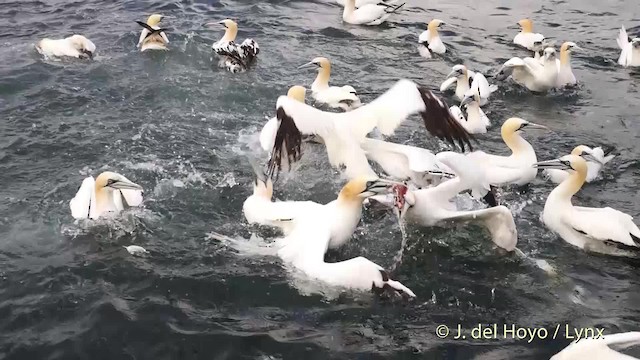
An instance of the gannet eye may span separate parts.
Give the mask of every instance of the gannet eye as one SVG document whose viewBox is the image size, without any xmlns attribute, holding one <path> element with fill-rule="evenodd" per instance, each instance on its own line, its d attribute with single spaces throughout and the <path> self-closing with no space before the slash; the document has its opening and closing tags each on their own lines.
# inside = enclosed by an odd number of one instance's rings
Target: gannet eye
<svg viewBox="0 0 640 360">
<path fill-rule="evenodd" d="M 561 160 L 561 163 L 566 166 L 572 169 L 573 169 L 571 165 L 571 162 L 567 160 Z"/>
<path fill-rule="evenodd" d="M 374 186 L 375 181 L 367 181 L 366 184 L 366 189 L 368 189 Z"/>
<path fill-rule="evenodd" d="M 108 179 L 107 182 L 106 186 L 110 186 L 118 182 L 118 180 L 110 179 Z"/>
</svg>

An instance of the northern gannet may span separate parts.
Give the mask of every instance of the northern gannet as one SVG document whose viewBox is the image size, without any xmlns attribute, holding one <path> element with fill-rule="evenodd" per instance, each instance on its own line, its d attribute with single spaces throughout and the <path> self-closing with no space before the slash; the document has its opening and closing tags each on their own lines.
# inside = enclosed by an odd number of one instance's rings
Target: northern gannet
<svg viewBox="0 0 640 360">
<path fill-rule="evenodd" d="M 309 202 L 307 207 L 293 206 L 294 212 L 282 210 L 288 202 L 274 203 L 279 209 L 269 211 L 273 222 L 290 223 L 289 230 L 283 238 L 276 240 L 278 255 L 283 261 L 313 279 L 317 279 L 329 285 L 364 291 L 379 289 L 392 291 L 407 297 L 416 297 L 412 291 L 397 281 L 393 281 L 382 267 L 363 257 L 359 257 L 335 263 L 326 263 L 324 257 L 327 250 L 341 245 L 350 239 L 360 221 L 363 201 L 367 198 L 388 190 L 395 183 L 364 178 L 350 180 L 342 189 L 337 199 L 325 205 Z"/>
<path fill-rule="evenodd" d="M 92 59 L 96 49 L 95 44 L 85 37 L 77 34 L 66 38 L 57 40 L 45 38 L 39 41 L 36 45 L 36 50 L 46 58 L 63 57 L 87 58 Z"/>
<path fill-rule="evenodd" d="M 560 59 L 556 59 L 558 70 L 556 85 L 557 88 L 560 88 L 571 85 L 575 85 L 577 83 L 576 78 L 572 71 L 571 62 L 571 55 L 574 50 L 578 50 L 582 49 L 572 42 L 566 42 L 562 44 L 560 52 Z"/>
<path fill-rule="evenodd" d="M 275 116 L 267 121 L 260 133 L 259 139 L 261 146 L 263 150 L 268 152 L 272 150 L 275 141 L 276 135 L 278 128 L 278 120 Z M 288 90 L 287 96 L 300 102 L 305 104 L 305 99 L 306 89 L 301 86 L 293 86 Z"/>
<path fill-rule="evenodd" d="M 582 339 L 574 341 L 556 355 L 552 356 L 550 360 L 582 360 L 587 359 L 610 360 L 639 360 L 637 358 L 626 355 L 612 349 L 610 346 L 618 349 L 622 349 L 634 346 L 640 345 L 640 332 L 625 332 L 627 333 L 610 334 L 602 336 Z"/>
<path fill-rule="evenodd" d="M 88 177 L 83 180 L 82 184 L 74 198 L 70 202 L 70 207 L 73 217 L 77 219 L 86 219 L 84 218 L 96 219 L 108 212 L 119 212 L 125 209 L 125 205 L 132 207 L 141 205 L 142 201 L 143 190 L 141 186 L 132 182 L 122 175 L 112 172 L 103 172 L 95 179 L 92 177 Z"/>
<path fill-rule="evenodd" d="M 622 26 L 619 32 L 617 40 L 618 45 L 621 49 L 621 53 L 618 60 L 619 64 L 625 67 L 632 66 L 640 66 L 640 37 L 636 37 L 632 39 L 628 37 L 626 30 L 624 26 Z"/>
<path fill-rule="evenodd" d="M 371 198 L 389 206 L 393 204 L 401 209 L 401 219 L 405 213 L 407 222 L 427 227 L 438 226 L 443 227 L 459 222 L 476 222 L 487 228 L 491 235 L 494 243 L 500 247 L 509 251 L 513 251 L 517 243 L 517 232 L 513 217 L 509 209 L 503 206 L 496 206 L 484 209 L 468 211 L 458 210 L 456 205 L 452 200 L 462 192 L 471 190 L 473 196 L 477 198 L 489 195 L 490 185 L 484 177 L 485 173 L 478 168 L 474 162 L 465 155 L 452 152 L 441 152 L 436 155 L 437 159 L 446 165 L 456 174 L 455 178 L 445 181 L 434 187 L 417 190 L 411 190 L 401 185 L 396 188 L 397 193 L 395 198 L 392 196 L 378 195 Z M 495 197 L 490 201 L 496 205 Z"/>
<path fill-rule="evenodd" d="M 446 104 L 431 92 L 408 80 L 400 80 L 392 88 L 370 103 L 352 111 L 344 113 L 332 113 L 319 110 L 295 100 L 282 96 L 278 99 L 276 115 L 280 123 L 269 163 L 270 173 L 281 168 L 282 161 L 286 159 L 290 163 L 300 160 L 302 135 L 318 135 L 323 139 L 331 165 L 335 167 L 346 166 L 346 174 L 349 179 L 369 173 L 370 167 L 362 168 L 361 164 L 366 164 L 366 156 L 360 145 L 367 135 L 376 128 L 385 136 L 391 135 L 400 124 L 413 114 L 420 114 L 428 131 L 434 136 L 452 143 L 458 142 L 461 148 L 470 147 L 470 136 L 451 114 Z"/>
<path fill-rule="evenodd" d="M 556 169 L 568 171 L 572 174 L 553 190 L 549 195 L 545 204 L 542 216 L 543 221 L 547 227 L 569 243 L 582 249 L 603 252 L 608 246 L 608 242 L 618 243 L 633 247 L 640 247 L 640 229 L 635 225 L 631 216 L 609 207 L 603 208 L 578 207 L 572 205 L 572 197 L 582 188 L 587 176 L 587 163 L 583 157 L 575 155 L 567 155 L 557 159 L 535 163 L 534 166 L 540 169 Z"/>
<path fill-rule="evenodd" d="M 358 8 L 364 5 L 371 4 L 375 5 L 378 4 L 382 3 L 390 5 L 394 5 L 398 3 L 400 1 L 398 0 L 356 0 L 355 4 L 356 8 Z M 345 0 L 336 0 L 337 4 L 342 5 L 340 6 L 345 6 Z"/>
<path fill-rule="evenodd" d="M 235 41 L 237 36 L 238 28 L 237 23 L 230 19 L 226 19 L 217 23 L 223 25 L 226 29 L 223 37 L 212 45 L 212 49 L 220 56 L 219 66 L 233 73 L 245 71 L 255 62 L 260 50 L 258 44 L 252 39 L 245 39 L 239 46 Z"/>
<path fill-rule="evenodd" d="M 465 129 L 469 134 L 478 134 L 487 132 L 487 127 L 491 125 L 489 118 L 485 114 L 480 107 L 481 100 L 482 100 L 476 88 L 471 88 L 464 98 L 460 105 L 462 108 L 466 108 L 467 113 L 467 117 L 465 117 L 460 107 L 456 106 L 449 107 L 451 112 Z"/>
<path fill-rule="evenodd" d="M 579 145 L 572 150 L 571 154 L 579 156 L 586 155 L 591 155 L 584 159 L 587 161 L 587 173 L 586 182 L 592 182 L 597 178 L 603 166 L 615 157 L 617 155 L 611 154 L 612 149 L 607 150 L 606 152 L 600 147 L 591 148 L 584 145 Z M 543 171 L 545 176 L 553 182 L 558 184 L 567 179 L 571 174 L 567 171 L 552 169 L 547 169 Z"/>
<path fill-rule="evenodd" d="M 557 86 L 558 72 L 558 66 L 556 60 L 556 51 L 552 48 L 545 48 L 543 56 L 541 60 L 528 57 L 524 59 L 514 57 L 504 63 L 496 78 L 502 80 L 510 76 L 515 82 L 524 86 L 531 91 L 538 92 L 545 92 Z"/>
<path fill-rule="evenodd" d="M 467 155 L 471 160 L 475 161 L 477 165 L 486 172 L 486 178 L 489 183 L 496 186 L 510 184 L 521 186 L 529 183 L 537 176 L 537 170 L 531 166 L 538 161 L 533 147 L 520 135 L 525 129 L 548 129 L 544 126 L 535 124 L 519 118 L 510 118 L 504 122 L 501 128 L 501 133 L 503 140 L 512 152 L 510 156 L 493 155 L 478 151 L 471 153 Z"/>
<path fill-rule="evenodd" d="M 455 65 L 447 76 L 447 79 L 441 84 L 440 91 L 444 91 L 451 87 L 456 82 L 455 96 L 458 100 L 462 101 L 470 90 L 477 92 L 481 100 L 480 105 L 482 106 L 486 104 L 490 95 L 499 88 L 495 85 L 490 85 L 483 74 L 474 72 L 467 69 L 467 67 L 463 65 Z"/>
<path fill-rule="evenodd" d="M 446 48 L 439 35 L 438 30 L 441 25 L 445 24 L 442 20 L 434 19 L 429 22 L 427 26 L 427 30 L 421 33 L 419 37 L 419 41 L 420 47 L 419 46 L 420 53 L 423 57 L 430 58 L 432 57 L 432 53 L 440 54 L 444 54 L 446 52 Z"/>
<path fill-rule="evenodd" d="M 312 96 L 317 103 L 327 105 L 333 108 L 340 108 L 346 111 L 354 109 L 362 105 L 354 87 L 348 85 L 340 87 L 334 86 L 329 86 L 329 81 L 331 73 L 331 62 L 326 58 L 322 57 L 318 57 L 298 68 L 313 66 L 317 68 L 318 74 L 311 87 Z"/>
<path fill-rule="evenodd" d="M 140 246 L 134 245 L 130 245 L 128 246 L 122 246 L 132 255 L 137 256 L 141 256 L 149 253 L 147 250 Z"/>
<path fill-rule="evenodd" d="M 532 20 L 528 19 L 523 19 L 517 22 L 520 27 L 521 27 L 521 31 L 514 37 L 513 43 L 526 48 L 530 50 L 534 50 L 535 46 L 534 45 L 535 42 L 542 42 L 544 39 L 544 35 L 537 33 L 533 33 L 533 24 Z"/>
<path fill-rule="evenodd" d="M 343 21 L 350 24 L 361 25 L 381 25 L 392 14 L 398 11 L 404 4 L 404 3 L 398 5 L 387 3 L 381 1 L 375 4 L 364 4 L 356 8 L 356 0 L 345 0 L 343 15 Z"/>
<path fill-rule="evenodd" d="M 144 28 L 141 32 L 137 46 L 141 52 L 148 50 L 168 50 L 167 45 L 169 41 L 165 33 L 166 29 L 159 28 L 159 22 L 163 19 L 163 15 L 157 14 L 153 14 L 148 17 L 146 24 L 140 21 L 135 22 Z"/>
</svg>

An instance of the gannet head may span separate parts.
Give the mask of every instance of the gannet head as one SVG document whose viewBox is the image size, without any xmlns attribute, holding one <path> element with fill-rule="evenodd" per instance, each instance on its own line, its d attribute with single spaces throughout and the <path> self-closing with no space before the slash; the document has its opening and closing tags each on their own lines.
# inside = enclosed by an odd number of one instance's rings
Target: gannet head
<svg viewBox="0 0 640 360">
<path fill-rule="evenodd" d="M 312 61 L 301 66 L 298 68 L 302 68 L 314 66 L 315 67 L 320 71 L 321 69 L 330 70 L 331 66 L 330 62 L 327 58 L 323 57 L 317 57 L 312 60 Z"/>
<path fill-rule="evenodd" d="M 521 28 L 521 32 L 524 33 L 529 33 L 533 32 L 533 23 L 531 19 L 526 18 L 518 21 L 518 24 Z"/>
<path fill-rule="evenodd" d="M 545 126 L 541 125 L 530 122 L 520 118 L 508 118 L 503 124 L 501 128 L 501 133 L 503 137 L 508 137 L 515 133 L 519 133 L 527 129 L 549 129 Z"/>
<path fill-rule="evenodd" d="M 220 21 L 216 24 L 220 24 L 226 29 L 224 35 L 221 41 L 225 41 L 230 42 L 235 40 L 237 35 L 238 27 L 236 22 L 230 19 L 227 19 Z M 205 25 L 212 25 L 216 23 L 214 23 L 208 23 Z"/>
<path fill-rule="evenodd" d="M 447 75 L 447 78 L 455 77 L 457 78 L 462 76 L 466 77 L 468 72 L 466 66 L 464 65 L 456 65 L 452 67 L 452 71 Z"/>
<path fill-rule="evenodd" d="M 342 200 L 362 202 L 366 198 L 385 192 L 393 186 L 398 184 L 395 182 L 379 179 L 364 177 L 360 177 L 351 180 L 342 188 L 339 194 L 338 199 Z"/>
<path fill-rule="evenodd" d="M 147 25 L 151 26 L 152 27 L 157 26 L 163 18 L 165 16 L 158 14 L 153 14 L 149 16 L 147 20 Z"/>
<path fill-rule="evenodd" d="M 95 187 L 96 191 L 105 190 L 109 191 L 118 190 L 144 190 L 141 186 L 130 181 L 123 176 L 117 173 L 113 172 L 103 172 L 96 178 L 95 183 Z"/>
<path fill-rule="evenodd" d="M 632 46 L 637 49 L 640 48 L 640 38 L 633 38 L 631 42 Z"/>
<path fill-rule="evenodd" d="M 436 19 L 432 19 L 428 24 L 427 29 L 432 31 L 436 31 L 440 26 L 445 24 L 442 20 Z"/>
<path fill-rule="evenodd" d="M 571 155 L 581 156 L 583 158 L 587 161 L 589 161 L 602 164 L 602 162 L 593 155 L 593 149 L 587 146 L 583 145 L 579 145 L 572 150 Z"/>
<path fill-rule="evenodd" d="M 556 57 L 556 51 L 555 49 L 551 47 L 547 47 L 544 51 L 544 60 L 547 61 L 555 61 Z"/>
<path fill-rule="evenodd" d="M 564 170 L 572 172 L 585 173 L 587 172 L 587 165 L 586 161 L 582 157 L 575 155 L 567 155 L 557 159 L 551 160 L 538 162 L 533 164 L 533 167 L 541 169 L 553 169 Z"/>
<path fill-rule="evenodd" d="M 474 102 L 476 102 L 480 105 L 480 95 L 478 91 L 478 89 L 468 89 L 470 90 L 465 93 L 465 95 L 460 104 L 460 107 L 465 107 L 469 105 Z"/>
<path fill-rule="evenodd" d="M 287 95 L 288 97 L 296 100 L 303 103 L 305 102 L 306 89 L 304 87 L 300 86 L 292 86 L 288 91 Z"/>
<path fill-rule="evenodd" d="M 72 45 L 80 52 L 90 58 L 92 58 L 96 48 L 95 44 L 85 37 L 81 35 L 76 34 L 68 38 Z"/>
<path fill-rule="evenodd" d="M 581 48 L 576 44 L 572 42 L 566 42 L 562 44 L 561 48 L 561 52 L 571 52 L 575 50 L 580 50 Z"/>
</svg>

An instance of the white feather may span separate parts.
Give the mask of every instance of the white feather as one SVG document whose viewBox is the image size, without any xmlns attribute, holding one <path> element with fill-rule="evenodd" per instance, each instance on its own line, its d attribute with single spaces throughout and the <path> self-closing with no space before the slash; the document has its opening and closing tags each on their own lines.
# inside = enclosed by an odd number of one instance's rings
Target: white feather
<svg viewBox="0 0 640 360">
<path fill-rule="evenodd" d="M 557 354 L 551 357 L 551 360 L 580 360 L 587 359 L 610 360 L 638 360 L 637 358 L 623 354 L 610 348 L 612 347 L 623 349 L 628 347 L 640 345 L 640 332 L 626 332 L 628 333 L 610 334 L 600 337 L 589 338 L 577 340 L 573 342 Z"/>
</svg>

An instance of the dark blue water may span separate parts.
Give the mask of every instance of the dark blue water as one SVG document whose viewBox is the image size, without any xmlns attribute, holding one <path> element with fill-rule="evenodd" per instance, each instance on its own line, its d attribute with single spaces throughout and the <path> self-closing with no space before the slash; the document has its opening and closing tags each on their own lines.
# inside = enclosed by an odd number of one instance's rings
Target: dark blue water
<svg viewBox="0 0 640 360">
<path fill-rule="evenodd" d="M 468 339 L 439 339 L 434 332 L 440 323 L 470 331 L 480 323 L 553 329 L 559 324 L 580 328 L 603 327 L 609 333 L 640 329 L 640 261 L 585 254 L 546 231 L 538 216 L 552 186 L 539 178 L 528 189 L 504 190 L 503 198 L 515 214 L 519 232 L 519 248 L 532 257 L 547 260 L 558 272 L 554 277 L 512 255 L 498 254 L 480 228 L 430 229 L 409 227 L 408 251 L 395 277 L 416 292 L 418 298 L 409 304 L 349 293 L 333 299 L 301 292 L 275 258 L 243 256 L 208 236 L 213 231 L 247 239 L 251 233 L 241 214 L 242 201 L 250 194 L 252 171 L 246 159 L 253 135 L 274 112 L 276 97 L 295 84 L 310 86 L 314 74 L 296 67 L 319 55 L 332 59 L 334 84 L 350 84 L 363 92 L 381 93 L 399 78 L 409 78 L 436 90 L 452 65 L 464 61 L 470 68 L 490 73 L 511 56 L 527 54 L 511 45 L 516 20 L 531 15 L 538 31 L 561 42 L 571 40 L 585 48 L 572 61 L 581 86 L 575 91 L 537 96 L 503 85 L 486 109 L 496 125 L 478 141 L 480 149 L 506 154 L 497 126 L 512 115 L 549 126 L 553 131 L 527 133 L 541 160 L 562 156 L 578 144 L 616 146 L 620 154 L 607 168 L 603 179 L 584 187 L 575 202 L 587 206 L 611 206 L 635 216 L 640 215 L 640 172 L 637 161 L 640 102 L 638 74 L 617 66 L 616 31 L 622 23 L 632 29 L 640 24 L 640 9 L 636 1 L 408 1 L 407 9 L 386 25 L 373 28 L 344 25 L 340 9 L 330 1 L 190 1 L 0 1 L 0 7 L 0 359 L 545 359 L 562 349 L 570 340 Z M 84 177 L 108 169 L 122 173 L 147 189 L 145 207 L 96 224 L 73 222 L 67 205 Z M 283 174 L 275 186 L 278 198 L 331 201 L 342 184 L 321 150 L 309 151 L 294 174 Z M 210 44 L 223 33 L 202 24 L 230 17 L 239 20 L 241 38 L 251 36 L 261 45 L 260 63 L 249 73 L 232 75 L 219 70 L 211 60 Z M 332 261 L 363 255 L 386 267 L 401 243 L 392 215 L 371 211 L 349 246 L 327 256 Z M 99 47 L 95 61 L 44 62 L 32 47 L 41 37 L 61 37 L 82 32 Z M 155 11 L 167 15 L 171 52 L 139 54 L 135 47 L 140 29 L 136 23 Z M 427 22 L 436 16 L 449 24 L 441 34 L 450 51 L 444 58 L 427 61 L 418 56 L 414 43 Z M 391 139 L 438 150 L 447 148 L 424 134 L 419 121 L 411 121 Z M 141 244 L 152 254 L 143 258 L 129 256 L 122 245 Z"/>
</svg>

